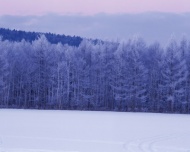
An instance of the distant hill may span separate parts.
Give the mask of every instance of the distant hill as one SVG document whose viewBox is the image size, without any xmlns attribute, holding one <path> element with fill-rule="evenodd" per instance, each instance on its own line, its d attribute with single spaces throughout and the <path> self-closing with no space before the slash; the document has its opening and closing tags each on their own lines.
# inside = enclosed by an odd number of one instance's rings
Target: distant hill
<svg viewBox="0 0 190 152">
<path fill-rule="evenodd" d="M 78 36 L 68 36 L 56 34 L 48 33 L 33 32 L 29 32 L 17 30 L 13 30 L 2 28 L 0 28 L 0 34 L 3 38 L 2 39 L 4 40 L 15 41 L 19 42 L 23 39 L 29 42 L 31 42 L 38 38 L 40 36 L 38 35 L 44 34 L 50 43 L 55 44 L 59 43 L 60 41 L 63 44 L 67 44 L 71 46 L 79 46 L 82 40 L 82 38 Z"/>
</svg>

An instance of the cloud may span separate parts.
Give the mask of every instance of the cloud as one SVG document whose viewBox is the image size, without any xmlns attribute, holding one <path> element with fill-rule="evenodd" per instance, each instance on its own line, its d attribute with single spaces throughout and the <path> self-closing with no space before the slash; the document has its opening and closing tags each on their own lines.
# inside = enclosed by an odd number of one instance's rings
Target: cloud
<svg viewBox="0 0 190 152">
<path fill-rule="evenodd" d="M 95 14 L 103 12 L 104 13 L 108 13 L 112 14 L 119 13 L 140 13 L 149 11 L 172 12 L 186 12 L 190 10 L 190 1 L 188 0 L 41 0 L 37 1 L 31 0 L 0 0 L 0 14 L 15 15 L 40 15 L 52 12 L 60 14 L 70 13 L 74 14 L 79 13 L 86 14 Z"/>
<path fill-rule="evenodd" d="M 112 39 L 128 39 L 134 35 L 138 35 L 142 37 L 149 42 L 159 41 L 164 44 L 168 42 L 166 41 L 173 35 L 177 37 L 177 38 L 181 37 L 185 34 L 190 36 L 190 13 L 177 14 L 171 13 L 155 13 L 151 13 L 129 14 L 98 14 L 93 16 L 73 15 L 64 15 L 50 14 L 42 16 L 0 16 L 0 27 L 30 31 L 49 32 L 61 34 L 71 35 L 75 35 L 89 38 Z"/>
</svg>

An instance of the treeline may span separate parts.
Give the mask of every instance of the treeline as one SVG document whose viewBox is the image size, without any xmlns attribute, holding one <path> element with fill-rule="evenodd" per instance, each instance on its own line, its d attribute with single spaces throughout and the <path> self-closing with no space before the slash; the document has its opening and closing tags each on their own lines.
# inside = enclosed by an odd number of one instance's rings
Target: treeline
<svg viewBox="0 0 190 152">
<path fill-rule="evenodd" d="M 21 42 L 23 38 L 26 41 L 31 43 L 31 42 L 35 40 L 41 35 L 45 35 L 47 39 L 50 43 L 55 44 L 60 43 L 64 44 L 62 45 L 67 44 L 71 46 L 79 46 L 82 40 L 82 38 L 78 36 L 68 36 L 56 34 L 50 33 L 45 33 L 33 32 L 29 32 L 17 30 L 12 30 L 8 29 L 0 28 L 0 35 L 2 36 L 2 40 L 8 40 L 14 42 Z"/>
<path fill-rule="evenodd" d="M 25 108 L 48 109 L 66 109 L 89 110 L 129 111 L 153 112 L 174 113 L 190 113 L 190 42 L 183 38 L 179 44 L 175 40 L 171 40 L 167 47 L 164 49 L 157 43 L 148 46 L 142 39 L 129 40 L 125 42 L 118 43 L 112 42 L 100 42 L 94 43 L 84 39 L 79 46 L 62 45 L 61 43 L 55 44 L 50 43 L 44 35 L 30 43 L 23 40 L 20 42 L 13 42 L 6 40 L 0 40 L 0 108 Z"/>
</svg>

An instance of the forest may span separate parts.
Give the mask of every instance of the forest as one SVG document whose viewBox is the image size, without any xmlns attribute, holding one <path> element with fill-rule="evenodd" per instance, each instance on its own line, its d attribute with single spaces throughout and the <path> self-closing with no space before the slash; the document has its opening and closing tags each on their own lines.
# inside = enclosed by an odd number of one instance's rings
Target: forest
<svg viewBox="0 0 190 152">
<path fill-rule="evenodd" d="M 2 28 L 0 28 L 0 35 L 2 36 L 2 40 L 6 40 L 19 42 L 23 39 L 28 42 L 31 42 L 35 40 L 41 35 L 45 35 L 48 41 L 53 44 L 59 43 L 59 42 L 63 44 L 63 45 L 66 44 L 73 46 L 79 46 L 82 40 L 82 38 L 78 36 L 68 36 L 57 34 L 50 33 L 34 32 L 29 32 L 18 30 L 13 30 Z"/>
<path fill-rule="evenodd" d="M 0 38 L 0 108 L 44 109 L 77 110 L 117 111 L 140 112 L 178 113 L 190 113 L 190 41 L 184 38 L 178 42 L 172 38 L 166 47 L 162 47 L 158 42 L 148 45 L 142 38 L 130 39 L 124 42 L 97 41 L 95 44 L 92 40 L 83 39 L 78 46 L 64 44 L 60 42 L 56 43 L 49 42 L 46 36 L 42 34 L 36 39 L 32 41 L 26 41 L 24 38 L 20 41 L 11 41 Z"/>
</svg>

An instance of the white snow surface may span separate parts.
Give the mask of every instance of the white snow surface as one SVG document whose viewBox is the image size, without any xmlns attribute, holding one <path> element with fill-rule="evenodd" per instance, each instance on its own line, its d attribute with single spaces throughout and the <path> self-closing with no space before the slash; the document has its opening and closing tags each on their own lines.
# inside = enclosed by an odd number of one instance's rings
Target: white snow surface
<svg viewBox="0 0 190 152">
<path fill-rule="evenodd" d="M 0 109 L 0 152 L 190 152 L 190 115 L 166 114 L 135 113 L 104 112 L 65 111 L 21 110 L 10 110 Z"/>
</svg>

